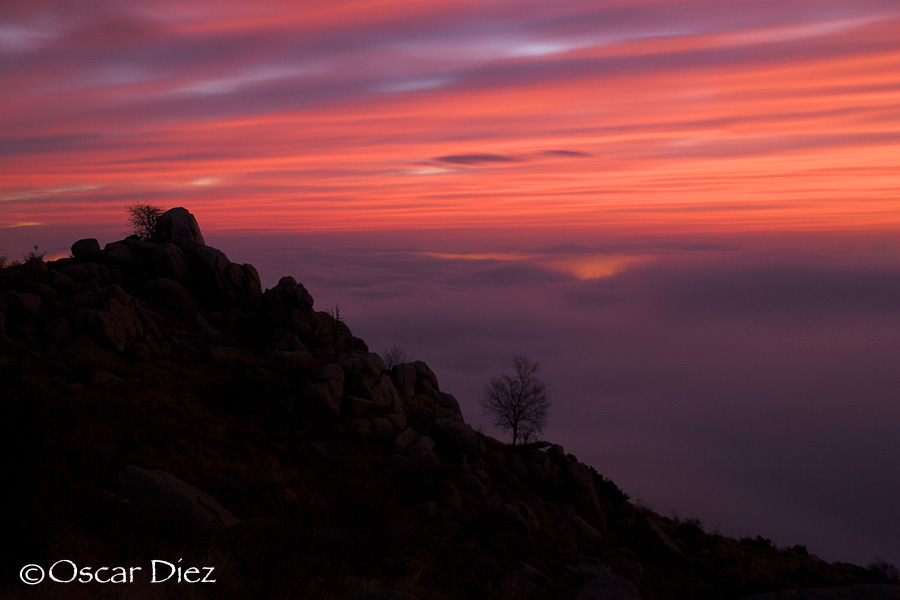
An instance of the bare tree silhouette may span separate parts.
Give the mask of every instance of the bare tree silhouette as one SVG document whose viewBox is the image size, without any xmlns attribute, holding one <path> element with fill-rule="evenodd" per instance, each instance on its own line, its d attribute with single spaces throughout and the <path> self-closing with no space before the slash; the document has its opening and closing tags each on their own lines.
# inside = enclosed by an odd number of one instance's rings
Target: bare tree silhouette
<svg viewBox="0 0 900 600">
<path fill-rule="evenodd" d="M 540 369 L 539 363 L 532 361 L 524 355 L 519 354 L 513 357 L 514 375 L 504 374 L 491 380 L 485 388 L 481 403 L 483 414 L 492 416 L 494 425 L 512 433 L 512 444 L 516 445 L 520 440 L 527 442 L 534 441 L 534 437 L 540 434 L 547 422 L 549 408 L 551 404 L 548 396 L 547 385 L 535 375 Z"/>
<path fill-rule="evenodd" d="M 144 202 L 136 202 L 127 205 L 126 210 L 129 216 L 128 223 L 132 228 L 132 233 L 145 240 L 150 240 L 156 236 L 157 223 L 160 217 L 166 210 L 152 203 Z"/>
</svg>

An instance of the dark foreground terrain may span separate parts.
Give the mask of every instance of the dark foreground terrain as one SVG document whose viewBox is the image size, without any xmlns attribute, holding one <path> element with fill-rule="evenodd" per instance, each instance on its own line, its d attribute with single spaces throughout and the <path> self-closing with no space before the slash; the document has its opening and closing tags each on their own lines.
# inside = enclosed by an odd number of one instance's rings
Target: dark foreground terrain
<svg viewBox="0 0 900 600">
<path fill-rule="evenodd" d="M 47 263 L 38 255 L 0 269 L 0 394 L 3 404 L 5 526 L 0 596 L 14 598 L 189 598 L 590 599 L 737 598 L 795 588 L 824 588 L 765 598 L 900 598 L 900 586 L 888 585 L 897 572 L 889 565 L 830 564 L 808 554 L 805 547 L 777 548 L 764 538 L 736 540 L 705 532 L 697 522 L 673 520 L 636 505 L 616 485 L 554 444 L 507 445 L 473 430 L 425 362 L 388 365 L 349 330 L 336 311 L 315 311 L 310 293 L 290 276 L 264 292 L 254 267 L 231 262 L 222 252 L 205 245 L 195 219 L 182 208 L 163 215 L 155 242 L 131 238 L 102 247 L 92 238 L 74 243 L 71 257 Z M 23 578 L 44 581 L 25 586 Z"/>
</svg>

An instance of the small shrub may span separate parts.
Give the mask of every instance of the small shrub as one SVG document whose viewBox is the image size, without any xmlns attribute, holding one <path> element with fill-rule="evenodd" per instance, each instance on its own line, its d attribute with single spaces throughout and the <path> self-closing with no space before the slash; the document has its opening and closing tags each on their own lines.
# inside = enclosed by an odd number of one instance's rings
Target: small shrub
<svg viewBox="0 0 900 600">
<path fill-rule="evenodd" d="M 330 317 L 331 317 L 334 322 L 339 323 L 344 321 L 340 313 L 339 305 L 335 304 L 334 308 L 328 308 L 325 313 Z"/>
<path fill-rule="evenodd" d="M 868 566 L 868 571 L 874 575 L 877 580 L 888 582 L 896 583 L 900 582 L 900 572 L 894 565 L 876 557 L 874 561 Z"/>
<path fill-rule="evenodd" d="M 759 535 L 757 535 L 755 539 L 748 536 L 740 539 L 740 543 L 745 546 L 763 549 L 775 549 L 771 539 L 765 538 Z"/>
</svg>

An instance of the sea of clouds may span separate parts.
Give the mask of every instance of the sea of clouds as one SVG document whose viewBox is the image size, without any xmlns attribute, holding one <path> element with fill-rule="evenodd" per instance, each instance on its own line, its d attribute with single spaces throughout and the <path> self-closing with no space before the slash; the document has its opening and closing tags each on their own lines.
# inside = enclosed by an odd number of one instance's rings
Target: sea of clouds
<svg viewBox="0 0 900 600">
<path fill-rule="evenodd" d="M 319 310 L 338 308 L 351 329 L 377 353 L 397 344 L 413 359 L 425 360 L 437 374 L 442 388 L 456 395 L 469 422 L 486 433 L 505 439 L 480 412 L 479 397 L 490 377 L 509 371 L 512 354 L 523 353 L 540 362 L 554 402 L 545 436 L 613 480 L 633 498 L 663 514 L 700 519 L 707 529 L 733 536 L 764 535 L 780 546 L 803 544 L 823 558 L 867 564 L 877 557 L 899 564 L 900 517 L 895 508 L 900 486 L 897 468 L 897 440 L 900 429 L 900 260 L 895 249 L 875 244 L 859 247 L 792 247 L 770 242 L 763 244 L 630 243 L 480 246 L 476 252 L 471 241 L 455 243 L 377 236 L 368 239 L 227 236 L 209 242 L 226 249 L 231 259 L 257 264 L 266 288 L 288 273 L 308 287 Z"/>
</svg>

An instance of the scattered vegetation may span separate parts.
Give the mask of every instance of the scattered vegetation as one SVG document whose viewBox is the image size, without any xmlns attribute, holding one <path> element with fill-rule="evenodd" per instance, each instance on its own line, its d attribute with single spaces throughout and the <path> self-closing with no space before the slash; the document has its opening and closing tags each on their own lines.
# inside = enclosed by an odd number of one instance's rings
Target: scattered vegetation
<svg viewBox="0 0 900 600">
<path fill-rule="evenodd" d="M 32 250 L 25 257 L 25 262 L 43 261 L 45 256 L 46 256 L 46 252 L 39 252 L 39 246 L 35 245 Z"/>
<path fill-rule="evenodd" d="M 513 357 L 514 376 L 505 374 L 492 380 L 486 387 L 481 403 L 483 414 L 491 416 L 495 425 L 512 434 L 512 446 L 520 442 L 527 443 L 534 441 L 546 425 L 550 404 L 546 384 L 536 376 L 541 364 L 530 360 L 526 355 L 518 354 Z"/>
<path fill-rule="evenodd" d="M 754 538 L 747 536 L 740 539 L 740 543 L 745 546 L 763 549 L 776 549 L 771 539 L 758 535 Z"/>
</svg>

